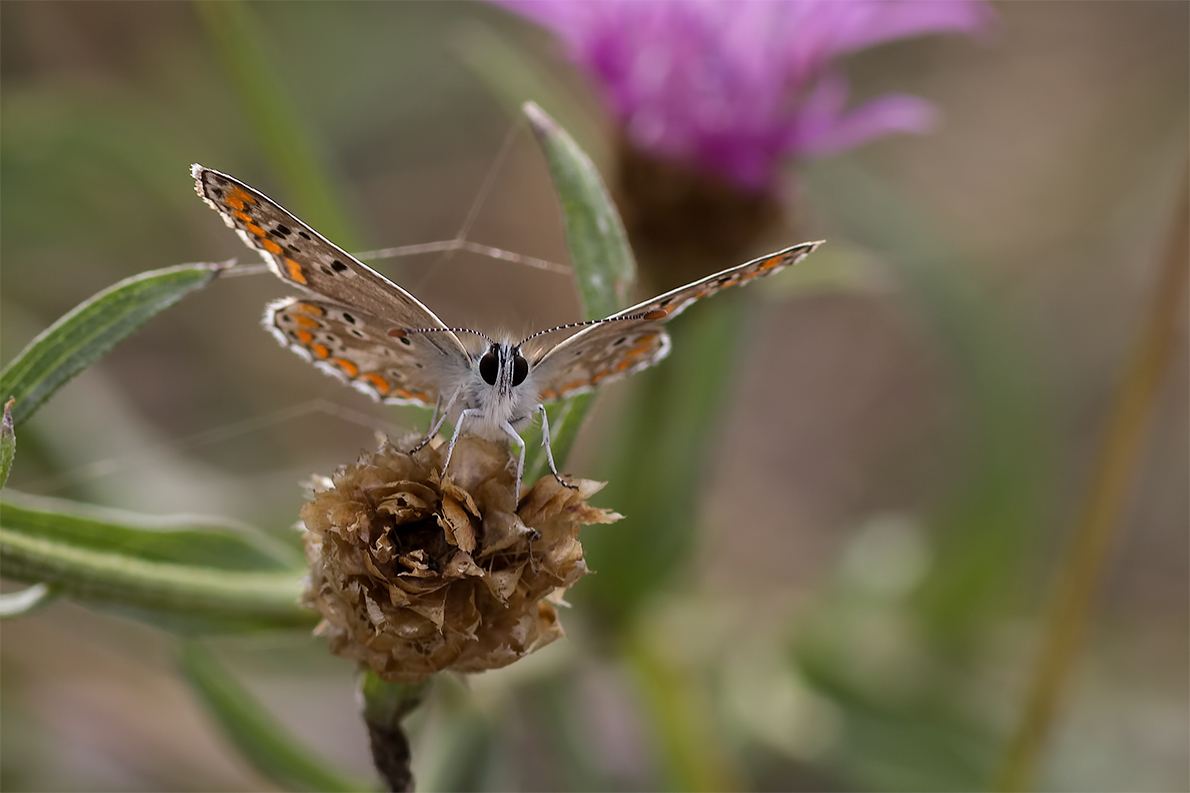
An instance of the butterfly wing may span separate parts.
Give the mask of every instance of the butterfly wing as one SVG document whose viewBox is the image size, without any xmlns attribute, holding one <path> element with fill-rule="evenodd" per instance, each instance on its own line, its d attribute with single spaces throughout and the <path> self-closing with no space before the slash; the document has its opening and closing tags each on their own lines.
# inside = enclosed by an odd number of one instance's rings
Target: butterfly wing
<svg viewBox="0 0 1190 793">
<path fill-rule="evenodd" d="M 320 299 L 291 297 L 276 301 L 267 307 L 263 324 L 280 342 L 317 367 L 377 400 L 392 403 L 434 406 L 439 398 L 440 390 L 449 387 L 467 371 L 462 368 L 449 369 L 449 360 L 417 344 L 424 344 L 423 334 L 397 339 L 386 334 L 390 323 L 366 312 Z"/>
<path fill-rule="evenodd" d="M 536 360 L 532 370 L 542 401 L 553 401 L 591 390 L 601 383 L 621 378 L 657 363 L 668 354 L 670 344 L 668 334 L 659 324 L 673 318 L 695 302 L 726 288 L 746 283 L 755 278 L 775 273 L 799 261 L 814 250 L 820 241 L 796 245 L 709 276 L 629 308 L 608 319 L 665 312 L 660 319 L 632 319 L 591 325 L 543 353 Z"/>
<path fill-rule="evenodd" d="M 455 334 L 448 331 L 392 336 L 387 332 L 394 328 L 446 328 L 441 321 L 412 295 L 332 243 L 257 190 L 225 174 L 196 165 L 192 169 L 198 193 L 250 247 L 258 251 L 278 278 L 317 297 L 284 299 L 267 306 L 263 324 L 284 345 L 321 368 L 380 401 L 434 406 L 439 397 L 439 389 L 463 376 L 469 366 L 469 355 Z"/>
<path fill-rule="evenodd" d="M 235 230 L 248 246 L 260 252 L 268 265 L 281 280 L 345 307 L 354 308 L 391 328 L 445 328 L 442 322 L 411 294 L 329 241 L 260 192 L 229 176 L 196 164 L 192 168 L 198 194 L 222 216 L 227 225 Z M 429 346 L 444 354 L 468 356 L 465 349 L 455 334 L 445 331 L 416 335 L 415 343 L 420 347 Z"/>
</svg>

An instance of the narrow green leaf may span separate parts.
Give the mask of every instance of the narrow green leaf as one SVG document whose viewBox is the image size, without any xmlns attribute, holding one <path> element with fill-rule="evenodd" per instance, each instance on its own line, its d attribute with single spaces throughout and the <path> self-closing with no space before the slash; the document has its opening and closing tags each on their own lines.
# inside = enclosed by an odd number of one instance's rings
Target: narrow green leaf
<svg viewBox="0 0 1190 793">
<path fill-rule="evenodd" d="M 90 298 L 62 317 L 32 341 L 0 374 L 0 398 L 14 398 L 13 423 L 19 425 L 59 388 L 146 323 L 154 315 L 177 302 L 188 293 L 208 285 L 227 265 L 203 263 L 183 265 L 147 272 L 122 281 Z"/>
<path fill-rule="evenodd" d="M 361 780 L 348 779 L 314 757 L 309 748 L 302 745 L 267 713 L 245 688 L 232 678 L 209 651 L 196 642 L 188 642 L 183 645 L 180 662 L 182 669 L 191 686 L 228 738 L 256 770 L 285 790 L 298 791 L 365 791 L 374 787 Z"/>
<path fill-rule="evenodd" d="M 546 158 L 563 210 L 566 239 L 587 319 L 599 319 L 610 315 L 627 306 L 636 271 L 635 261 L 619 214 L 595 166 L 574 140 L 533 102 L 524 104 L 524 111 Z"/>
<path fill-rule="evenodd" d="M 530 102 L 524 105 L 524 111 L 544 154 L 562 206 L 567 244 L 586 318 L 597 319 L 612 315 L 627 305 L 636 270 L 634 260 L 621 219 L 595 166 L 569 135 L 536 105 Z M 559 466 L 563 466 L 583 419 L 593 400 L 589 394 L 548 408 L 554 456 Z M 541 448 L 540 429 L 526 436 L 527 454 L 525 481 L 531 483 L 548 469 L 545 456 Z"/>
<path fill-rule="evenodd" d="M 297 605 L 304 570 L 286 566 L 255 539 L 226 530 L 178 529 L 168 523 L 154 530 L 145 519 L 125 525 L 95 518 L 89 510 L 53 511 L 33 507 L 41 503 L 27 497 L 13 499 L 10 494 L 0 506 L 0 558 L 6 578 L 53 585 L 65 596 L 184 632 L 232 631 L 310 626 L 316 621 L 316 614 Z M 62 510 L 67 502 L 54 502 Z"/>
<path fill-rule="evenodd" d="M 303 561 L 295 551 L 254 528 L 213 517 L 184 515 L 160 517 L 86 505 L 70 501 L 10 492 L 0 499 L 0 522 L 7 528 L 24 534 L 102 552 L 112 552 L 152 561 L 236 571 L 290 570 L 301 566 Z"/>
<path fill-rule="evenodd" d="M 27 615 L 57 600 L 59 596 L 58 590 L 44 583 L 39 583 L 21 590 L 0 594 L 0 619 L 5 619 Z"/>
<path fill-rule="evenodd" d="M 2 421 L 0 421 L 0 490 L 6 483 L 15 454 L 16 443 L 14 427 L 11 409 L 14 400 L 10 399 L 4 404 Z"/>
</svg>

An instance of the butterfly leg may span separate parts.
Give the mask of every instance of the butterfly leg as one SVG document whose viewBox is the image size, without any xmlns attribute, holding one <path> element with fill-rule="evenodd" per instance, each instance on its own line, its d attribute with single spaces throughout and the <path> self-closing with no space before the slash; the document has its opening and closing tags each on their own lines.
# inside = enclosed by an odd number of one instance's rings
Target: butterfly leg
<svg viewBox="0 0 1190 793">
<path fill-rule="evenodd" d="M 547 459 L 551 472 L 557 481 L 565 487 L 577 490 L 576 486 L 565 481 L 559 473 L 555 464 L 552 454 L 552 450 L 549 432 L 548 419 L 546 409 L 544 405 L 539 405 L 539 409 L 542 421 L 542 442 L 546 451 Z"/>
<path fill-rule="evenodd" d="M 464 409 L 460 414 L 455 426 L 448 448 L 442 471 L 442 476 L 444 479 L 453 453 L 453 450 L 458 439 L 465 421 L 473 415 L 477 415 L 483 412 L 476 409 Z"/>
<path fill-rule="evenodd" d="M 509 422 L 505 421 L 502 428 L 509 437 L 511 441 L 519 447 L 519 456 L 516 477 L 516 491 L 518 502 L 520 497 L 520 492 L 525 459 L 526 449 L 524 441 Z"/>
<path fill-rule="evenodd" d="M 442 406 L 442 396 L 440 393 L 436 400 L 431 420 L 429 426 L 432 428 L 437 425 L 438 420 Z M 431 433 L 427 432 L 427 437 L 430 437 Z"/>
<path fill-rule="evenodd" d="M 413 454 L 426 446 L 438 433 L 445 421 L 459 393 L 457 388 L 443 408 L 441 395 L 436 402 L 433 416 L 430 423 L 430 427 L 425 436 L 418 444 L 411 449 L 409 453 Z M 454 436 L 457 437 L 457 431 Z M 451 447 L 453 449 L 453 440 Z"/>
</svg>

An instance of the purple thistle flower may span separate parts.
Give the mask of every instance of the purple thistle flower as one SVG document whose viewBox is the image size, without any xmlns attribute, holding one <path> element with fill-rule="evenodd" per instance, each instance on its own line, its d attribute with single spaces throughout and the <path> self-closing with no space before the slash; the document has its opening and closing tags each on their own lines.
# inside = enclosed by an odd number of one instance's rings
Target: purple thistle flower
<svg viewBox="0 0 1190 793">
<path fill-rule="evenodd" d="M 982 0 L 786 0 L 782 2 L 702 0 L 496 0 L 557 34 L 566 44 L 571 58 L 594 77 L 633 145 L 647 152 L 702 166 L 750 190 L 763 190 L 773 184 L 781 158 L 823 156 L 861 145 L 877 137 L 898 132 L 925 132 L 934 123 L 933 107 L 923 99 L 903 94 L 888 94 L 847 109 L 848 82 L 836 62 L 842 56 L 887 41 L 938 32 L 978 33 L 988 29 L 995 17 Z"/>
</svg>

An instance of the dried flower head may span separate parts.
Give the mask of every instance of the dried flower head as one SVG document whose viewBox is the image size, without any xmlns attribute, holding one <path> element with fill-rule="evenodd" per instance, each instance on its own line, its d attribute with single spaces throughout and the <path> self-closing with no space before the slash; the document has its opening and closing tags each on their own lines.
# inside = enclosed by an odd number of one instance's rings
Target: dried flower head
<svg viewBox="0 0 1190 793">
<path fill-rule="evenodd" d="M 457 443 L 446 480 L 440 478 L 443 450 L 430 445 L 412 456 L 388 444 L 315 483 L 314 497 L 300 510 L 306 529 L 303 540 L 312 572 L 303 603 L 318 608 L 324 617 L 316 632 L 327 636 L 331 652 L 363 663 L 389 682 L 416 683 L 445 668 L 464 673 L 502 667 L 564 635 L 554 606 L 550 601 L 588 572 L 577 534 L 581 525 L 616 521 L 620 515 L 587 505 L 586 499 L 603 487 L 599 482 L 576 480 L 577 490 L 562 487 L 551 475 L 541 478 L 518 502 L 508 449 L 476 437 L 464 437 Z"/>
</svg>

